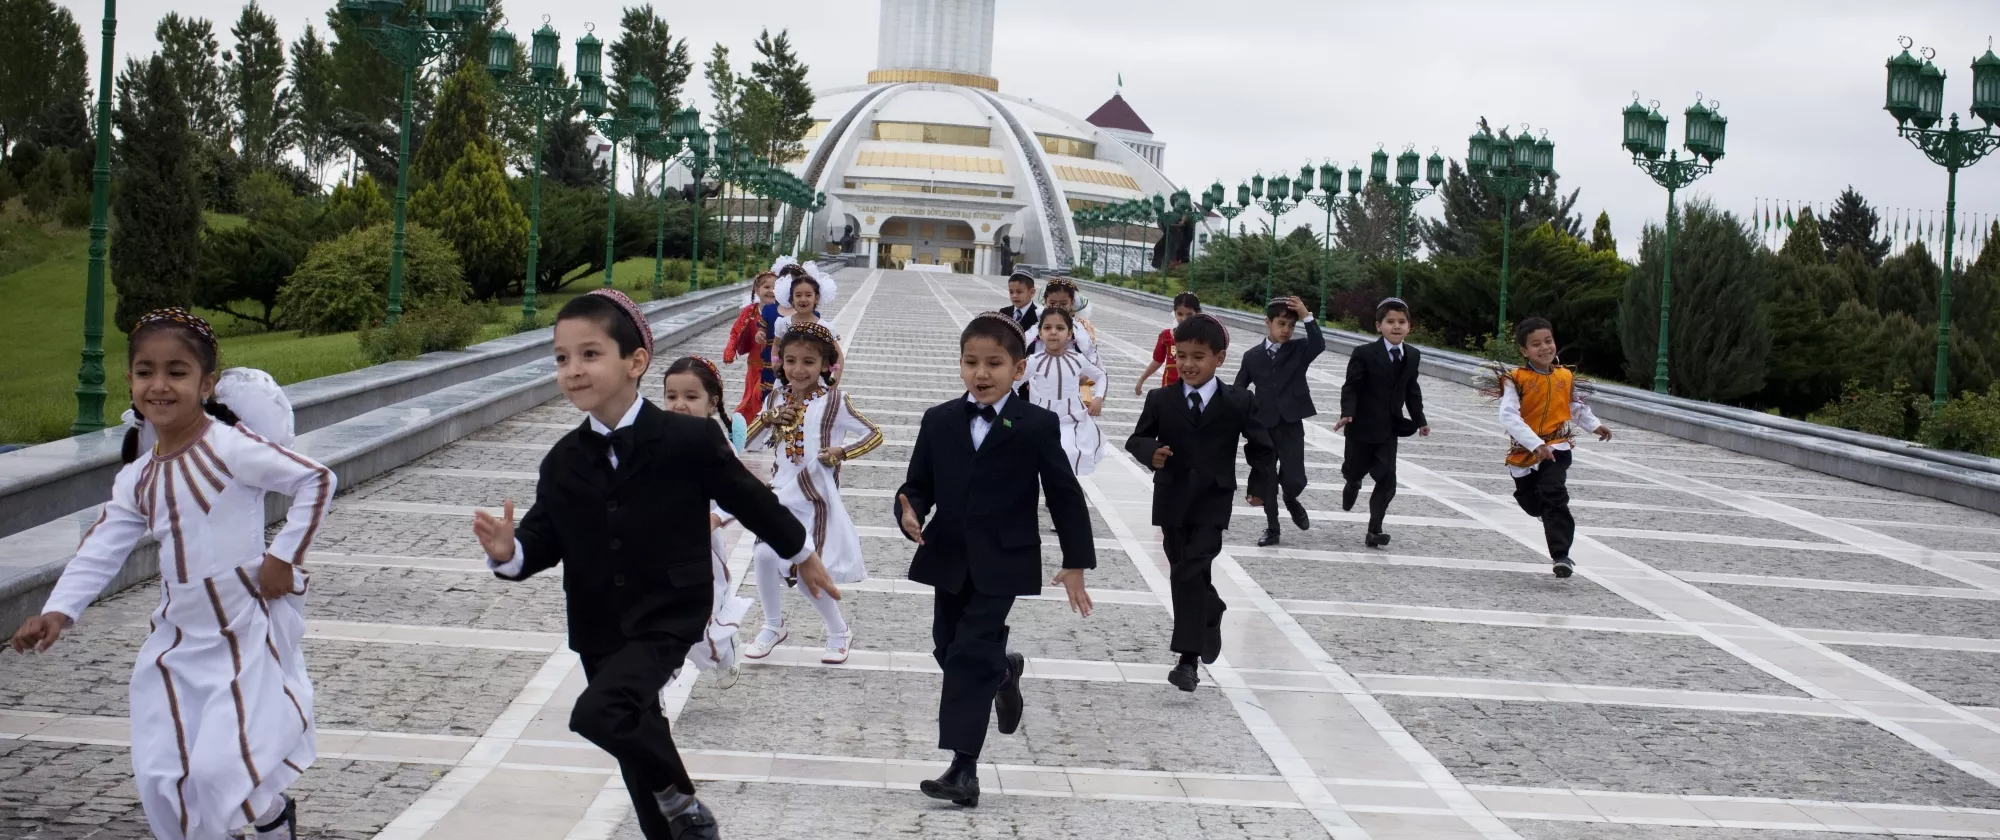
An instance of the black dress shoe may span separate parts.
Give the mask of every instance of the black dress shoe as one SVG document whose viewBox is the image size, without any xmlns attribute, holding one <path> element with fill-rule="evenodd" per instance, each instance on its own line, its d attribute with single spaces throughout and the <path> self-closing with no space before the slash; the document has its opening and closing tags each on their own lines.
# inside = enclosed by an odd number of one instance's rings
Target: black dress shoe
<svg viewBox="0 0 2000 840">
<path fill-rule="evenodd" d="M 1280 531 L 1275 527 L 1268 527 L 1257 542 L 1257 546 L 1262 547 L 1267 547 L 1278 545 L 1280 541 Z"/>
<path fill-rule="evenodd" d="M 964 807 L 977 807 L 979 795 L 979 783 L 975 765 L 969 764 L 962 769 L 955 766 L 936 779 L 921 781 L 920 790 L 930 798 L 945 800 Z"/>
<path fill-rule="evenodd" d="M 995 698 L 995 708 L 999 733 L 1012 735 L 1017 731 L 1023 714 L 1024 702 L 1019 683 L 1025 669 L 1024 657 L 1020 653 L 1010 652 L 1006 656 L 1008 673 Z"/>
<path fill-rule="evenodd" d="M 697 801 L 695 809 L 670 817 L 668 821 L 669 837 L 673 840 L 719 840 L 719 827 L 714 815 L 705 805 Z"/>
<path fill-rule="evenodd" d="M 1351 511 L 1356 503 L 1361 486 L 1359 483 L 1349 483 L 1344 485 L 1342 492 L 1342 511 Z"/>
<path fill-rule="evenodd" d="M 1307 510 L 1298 499 L 1286 500 L 1286 506 L 1296 527 L 1301 530 L 1307 530 L 1311 527 Z"/>
<path fill-rule="evenodd" d="M 1364 539 L 1368 548 L 1377 548 L 1389 544 L 1390 538 L 1389 534 L 1378 532 L 1369 532 Z"/>
<path fill-rule="evenodd" d="M 1219 657 L 1221 649 L 1221 635 L 1219 627 L 1211 631 L 1211 633 L 1204 641 L 1202 650 L 1199 655 L 1201 660 L 1204 664 L 1214 664 Z"/>
<path fill-rule="evenodd" d="M 1553 571 L 1556 577 L 1561 578 L 1567 578 L 1571 577 L 1574 567 L 1574 563 L 1570 560 L 1566 558 L 1554 561 Z"/>
<path fill-rule="evenodd" d="M 1185 692 L 1194 692 L 1200 680 L 1195 667 L 1191 664 L 1180 664 L 1171 670 L 1168 676 L 1168 681 L 1176 687 Z"/>
</svg>

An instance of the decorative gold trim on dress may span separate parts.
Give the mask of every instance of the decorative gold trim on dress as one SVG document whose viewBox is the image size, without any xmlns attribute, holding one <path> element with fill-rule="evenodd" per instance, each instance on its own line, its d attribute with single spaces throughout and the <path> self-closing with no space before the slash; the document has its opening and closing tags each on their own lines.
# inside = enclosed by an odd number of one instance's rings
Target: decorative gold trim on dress
<svg viewBox="0 0 2000 840">
<path fill-rule="evenodd" d="M 973 87 L 997 92 L 1000 88 L 997 79 L 988 76 L 948 71 L 921 69 L 888 69 L 871 71 L 867 77 L 868 84 L 895 83 L 937 83 Z"/>
</svg>

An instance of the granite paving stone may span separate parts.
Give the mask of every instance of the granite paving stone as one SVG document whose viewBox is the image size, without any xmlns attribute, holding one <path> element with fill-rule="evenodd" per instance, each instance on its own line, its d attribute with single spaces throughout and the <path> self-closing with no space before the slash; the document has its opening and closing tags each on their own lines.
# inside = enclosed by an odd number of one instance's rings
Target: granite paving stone
<svg viewBox="0 0 2000 840">
<path fill-rule="evenodd" d="M 1342 616 L 1302 615 L 1296 619 L 1342 667 L 1351 672 L 1515 680 L 1519 681 L 1804 696 L 1802 692 L 1698 638 L 1571 629 L 1546 629 Z"/>
<path fill-rule="evenodd" d="M 2000 706 L 2000 652 L 1943 650 L 1923 648 L 1843 645 L 1836 650 L 1890 676 L 1956 705 L 1989 707 Z"/>
<path fill-rule="evenodd" d="M 1507 820 L 1507 824 L 1518 832 L 1526 840 L 1853 840 L 1858 836 L 1888 840 L 1915 840 L 1916 835 L 1892 834 L 1857 835 L 1852 833 L 1825 831 L 1695 827 L 1623 824 L 1619 823 Z"/>
<path fill-rule="evenodd" d="M 1853 630 L 1995 639 L 2000 637 L 2000 601 L 1942 597 L 1820 591 L 1801 597 L 1798 590 L 1776 587 L 1711 584 L 1697 584 L 1701 589 L 1786 627 Z"/>
<path fill-rule="evenodd" d="M 1242 557 L 1237 561 L 1276 599 L 1382 603 L 1570 615 L 1653 618 L 1652 614 L 1579 576 L 1564 580 L 1546 574 L 1411 566 L 1384 566 L 1360 563 Z"/>
<path fill-rule="evenodd" d="M 532 448 L 523 448 L 460 442 L 440 449 L 408 465 L 420 468 L 501 471 L 537 474 L 549 448 L 537 445 Z"/>
<path fill-rule="evenodd" d="M 941 769 L 950 756 L 936 748 L 940 676 L 926 673 L 845 671 L 834 667 L 746 666 L 739 684 L 728 690 L 695 690 L 677 725 L 677 742 L 688 748 L 938 761 Z M 1185 694 L 1165 685 L 1026 679 L 1022 682 L 1026 712 L 1019 733 L 1004 737 L 991 728 L 980 760 L 1010 764 L 1276 775 L 1275 769 L 1219 691 Z"/>
<path fill-rule="evenodd" d="M 417 503 L 438 505 L 495 506 L 508 499 L 516 501 L 517 515 L 525 513 L 525 507 L 535 499 L 536 480 L 527 479 L 398 473 L 390 474 L 357 486 L 338 498 L 343 502 L 367 501 Z"/>
<path fill-rule="evenodd" d="M 1684 533 L 1699 533 L 1715 535 L 1832 543 L 1831 537 L 1764 517 L 1718 513 L 1712 514 L 1593 508 L 1572 509 L 1580 527 L 1622 528 Z"/>
<path fill-rule="evenodd" d="M 438 514 L 354 509 L 337 501 L 322 520 L 320 529 L 311 546 L 311 550 L 355 554 L 476 559 L 485 556 L 473 531 L 471 514 Z M 466 500 L 458 504 L 498 508 L 504 500 L 495 496 L 490 501 Z M 527 506 L 517 499 L 517 517 L 525 514 Z M 314 571 L 316 587 L 323 568 Z"/>
<path fill-rule="evenodd" d="M 315 571 L 306 610 L 307 619 L 563 633 L 567 629 L 561 581 L 553 576 L 538 576 L 522 583 L 504 581 L 486 574 L 410 568 L 385 568 L 327 565 Z"/>
<path fill-rule="evenodd" d="M 1372 550 L 1385 555 L 1402 555 L 1509 562 L 1546 567 L 1549 561 L 1537 538 L 1534 549 L 1503 534 L 1488 529 L 1398 524 L 1388 521 L 1383 528 L 1392 538 L 1391 544 Z M 1281 516 L 1280 548 L 1344 552 L 1370 552 L 1364 545 L 1365 522 L 1317 522 L 1311 530 L 1299 531 L 1293 528 L 1286 517 Z M 1255 545 L 1266 527 L 1265 519 L 1255 516 L 1234 516 L 1223 541 L 1229 545 Z"/>
<path fill-rule="evenodd" d="M 863 536 L 861 541 L 868 571 L 872 579 L 897 580 L 906 579 L 916 548 L 915 544 L 901 538 Z M 1148 587 L 1134 563 L 1124 551 L 1113 548 L 1097 548 L 1095 556 L 1097 567 L 1086 572 L 1086 586 L 1093 590 L 1148 591 Z M 1041 548 L 1044 583 L 1050 582 L 1062 567 L 1062 553 L 1059 546 L 1044 542 Z M 1055 537 L 1052 531 L 1044 535 L 1051 539 Z M 1158 540 L 1150 540 L 1145 544 L 1154 545 Z M 928 601 L 924 600 L 924 609 L 928 610 Z M 1107 534 L 1097 537 L 1101 539 L 1111 536 Z"/>
<path fill-rule="evenodd" d="M 306 660 L 315 691 L 314 720 L 320 728 L 444 735 L 478 736 L 485 731 L 516 697 L 548 658 L 546 653 L 402 644 L 374 644 L 308 639 L 305 644 Z"/>
<path fill-rule="evenodd" d="M 1755 575 L 1902 585 L 1960 587 L 1962 583 L 1889 558 L 1872 554 L 1765 547 L 1730 543 L 1705 543 L 1604 536 L 1595 540 L 1662 571 Z"/>
<path fill-rule="evenodd" d="M 1032 658 L 1042 658 L 1171 665 L 1175 657 L 1166 649 L 1171 629 L 1170 612 L 1153 605 L 1097 604 L 1088 620 L 1072 612 L 1066 601 L 1040 600 L 1017 600 L 1009 616 L 1009 648 Z M 918 596 L 872 592 L 846 592 L 840 605 L 850 626 L 858 634 L 856 646 L 867 650 L 913 652 L 928 656 L 933 648 L 930 598 Z M 789 599 L 785 604 L 786 618 L 794 629 L 789 645 L 818 645 L 824 642 L 823 624 L 802 599 Z"/>
<path fill-rule="evenodd" d="M 472 434 L 466 440 L 476 442 L 523 444 L 543 446 L 552 446 L 573 429 L 567 427 L 555 428 L 518 421 L 510 420 L 501 422 Z"/>
<path fill-rule="evenodd" d="M 1811 513 L 1834 518 L 1887 521 L 1915 525 L 1942 525 L 1983 528 L 2000 530 L 2000 516 L 1980 510 L 1959 507 L 1915 496 L 1903 497 L 1907 503 L 1886 503 L 1868 500 L 1838 501 L 1815 499 L 1777 499 L 1781 504 Z M 1876 523 L 1870 522 L 1858 527 L 1873 529 Z"/>
<path fill-rule="evenodd" d="M 1952 527 L 1933 527 L 1926 525 L 1890 525 L 1870 524 L 1863 527 L 1871 531 L 1921 547 L 1954 551 L 1971 551 L 1990 552 L 2000 545 L 2000 531 L 1985 529 L 1964 529 Z"/>
<path fill-rule="evenodd" d="M 1738 713 L 1617 706 L 1382 696 L 1379 701 L 1463 783 L 1658 793 L 1768 797 L 1988 808 L 2000 806 L 2000 790 L 1863 721 L 1782 714 Z"/>
</svg>

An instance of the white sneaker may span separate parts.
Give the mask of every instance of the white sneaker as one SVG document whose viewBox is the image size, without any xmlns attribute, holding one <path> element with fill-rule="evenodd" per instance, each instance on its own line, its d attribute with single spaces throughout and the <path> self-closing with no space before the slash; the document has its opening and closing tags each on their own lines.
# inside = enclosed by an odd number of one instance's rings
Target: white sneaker
<svg viewBox="0 0 2000 840">
<path fill-rule="evenodd" d="M 766 624 L 757 637 L 741 652 L 744 658 L 759 660 L 768 656 L 776 646 L 785 641 L 789 634 L 788 628 L 781 620 L 781 626 L 774 628 Z"/>
<path fill-rule="evenodd" d="M 851 627 L 846 634 L 832 635 L 828 637 L 822 659 L 823 664 L 844 664 L 849 658 L 849 649 L 854 635 Z"/>
<path fill-rule="evenodd" d="M 732 664 L 728 668 L 717 673 L 716 678 L 717 687 L 721 689 L 728 689 L 733 687 L 738 681 L 740 677 L 740 665 Z"/>
</svg>

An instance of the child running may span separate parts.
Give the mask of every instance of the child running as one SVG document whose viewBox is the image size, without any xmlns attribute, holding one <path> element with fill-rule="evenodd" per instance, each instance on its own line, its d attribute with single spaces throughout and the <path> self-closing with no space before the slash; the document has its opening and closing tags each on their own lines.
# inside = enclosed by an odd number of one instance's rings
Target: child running
<svg viewBox="0 0 2000 840">
<path fill-rule="evenodd" d="M 1350 511 L 1357 500 L 1364 476 L 1373 480 L 1364 544 L 1371 549 L 1387 545 L 1391 536 L 1382 530 L 1387 509 L 1395 494 L 1398 439 L 1414 434 L 1429 436 L 1419 381 L 1421 350 L 1404 342 L 1412 326 L 1407 303 L 1397 298 L 1387 298 L 1378 305 L 1375 322 L 1382 340 L 1362 345 L 1351 352 L 1341 392 L 1341 417 L 1333 429 L 1344 432 L 1342 508 Z M 1410 417 L 1402 416 L 1406 407 Z"/>
<path fill-rule="evenodd" d="M 720 835 L 714 815 L 698 799 L 659 702 L 659 692 L 703 637 L 714 604 L 707 513 L 711 502 L 719 504 L 788 561 L 808 592 L 839 598 L 798 520 L 737 459 L 720 429 L 708 420 L 664 411 L 639 396 L 639 382 L 652 361 L 652 333 L 638 307 L 618 291 L 601 289 L 570 300 L 556 316 L 554 347 L 558 385 L 587 419 L 555 444 L 540 466 L 534 503 L 516 528 L 510 499 L 503 518 L 479 511 L 473 528 L 496 576 L 517 582 L 563 563 L 569 645 L 580 657 L 587 684 L 575 703 L 568 727 L 616 758 L 644 837 L 713 840 Z"/>
<path fill-rule="evenodd" d="M 751 599 L 735 595 L 736 587 L 727 567 L 728 552 L 719 531 L 735 519 L 712 501 L 709 522 L 710 553 L 714 592 L 710 617 L 702 641 L 689 653 L 699 670 L 715 673 L 718 687 L 725 689 L 735 686 L 740 674 L 736 645 L 736 631 L 751 604 Z M 712 417 L 728 429 L 732 448 L 740 455 L 747 441 L 747 427 L 740 415 L 724 410 L 723 384 L 713 363 L 699 356 L 686 356 L 670 365 L 664 377 L 664 406 L 668 412 L 695 417 Z"/>
<path fill-rule="evenodd" d="M 218 343 L 206 322 L 180 309 L 164 309 L 141 316 L 129 339 L 128 370 L 134 405 L 111 498 L 59 578 L 41 615 L 26 620 L 11 640 L 16 652 L 46 651 L 116 576 L 143 535 L 159 542 L 161 596 L 130 682 L 131 745 L 134 783 L 154 836 L 168 840 L 212 840 L 229 836 L 293 838 L 297 806 L 284 792 L 316 760 L 313 690 L 303 658 L 303 600 L 309 576 L 302 565 L 337 487 L 333 471 L 291 450 L 293 419 L 289 402 L 273 380 L 261 371 L 237 369 L 218 374 Z M 264 496 L 267 491 L 292 497 L 284 528 L 266 545 Z"/>
<path fill-rule="evenodd" d="M 830 386 L 831 371 L 841 356 L 833 332 L 817 321 L 795 324 L 779 338 L 775 350 L 780 359 L 786 387 L 774 392 L 763 412 L 748 428 L 748 446 L 779 449 L 772 485 L 783 503 L 809 531 L 835 583 L 857 583 L 867 578 L 859 537 L 839 494 L 839 468 L 844 462 L 861 457 L 881 446 L 883 438 L 875 424 L 856 412 L 845 395 Z M 790 634 L 782 615 L 781 595 L 788 583 L 777 551 L 760 541 L 754 555 L 756 581 L 765 619 L 763 629 L 742 654 L 749 659 L 763 659 Z M 854 635 L 834 598 L 803 592 L 827 626 L 823 664 L 841 664 L 847 660 Z"/>
<path fill-rule="evenodd" d="M 760 316 L 763 308 L 775 303 L 777 274 L 764 271 L 753 280 L 751 297 L 733 325 L 723 352 L 722 359 L 724 364 L 733 364 L 739 356 L 747 362 L 744 397 L 735 410 L 746 425 L 761 409 L 763 378 L 767 360 L 764 351 L 765 329 Z"/>
<path fill-rule="evenodd" d="M 1017 324 L 1025 334 L 1035 331 L 1039 320 L 1039 311 L 1034 302 L 1037 282 L 1033 275 L 1020 271 L 1016 271 L 1008 277 L 1007 289 L 1011 306 L 1007 313 Z"/>
<path fill-rule="evenodd" d="M 1135 430 L 1126 443 L 1127 451 L 1157 474 L 1153 483 L 1152 523 L 1162 529 L 1165 555 L 1169 563 L 1174 626 L 1169 649 L 1180 656 L 1167 678 L 1176 688 L 1191 693 L 1199 683 L 1196 659 L 1213 665 L 1221 651 L 1221 622 L 1226 606 L 1211 582 L 1211 565 L 1222 549 L 1222 534 L 1229 526 L 1236 489 L 1237 440 L 1242 439 L 1250 471 L 1247 504 L 1258 508 L 1275 490 L 1271 436 L 1257 418 L 1257 397 L 1246 390 L 1224 384 L 1215 375 L 1225 361 L 1229 341 L 1226 329 L 1213 315 L 1198 313 L 1175 329 L 1175 352 L 1182 379 L 1178 385 L 1149 391 Z"/>
<path fill-rule="evenodd" d="M 1097 463 L 1109 453 L 1109 447 L 1094 419 L 1101 414 L 1105 398 L 1101 395 L 1087 401 L 1081 394 L 1081 383 L 1085 381 L 1104 382 L 1106 374 L 1100 367 L 1069 348 L 1074 326 L 1073 316 L 1064 308 L 1050 308 L 1042 312 L 1039 324 L 1039 349 L 1027 359 L 1027 385 L 1034 404 L 1055 414 L 1060 425 L 1062 446 L 1074 474 L 1080 476 L 1092 474 Z"/>
<path fill-rule="evenodd" d="M 917 544 L 908 577 L 934 588 L 933 653 L 943 673 L 939 710 L 939 748 L 953 752 L 950 766 L 939 778 L 921 782 L 923 794 L 969 808 L 977 805 L 980 791 L 976 763 L 995 713 L 1000 734 L 1015 733 L 1025 710 L 1020 684 L 1026 659 L 1008 650 L 1007 617 L 1016 598 L 1041 594 L 1042 566 L 1036 500 L 1044 493 L 1064 557 L 1053 584 L 1064 586 L 1071 609 L 1088 618 L 1093 605 L 1085 587 L 1085 570 L 1096 567 L 1090 521 L 1083 491 L 1067 463 L 1056 416 L 1012 396 L 1011 386 L 1026 373 L 1025 337 L 1010 315 L 989 311 L 974 317 L 961 333 L 960 373 L 967 394 L 925 410 L 904 484 L 899 488 L 894 510 L 905 536 Z"/>
<path fill-rule="evenodd" d="M 789 287 L 788 296 L 792 309 L 791 314 L 781 316 L 774 322 L 771 334 L 774 347 L 792 329 L 803 324 L 815 324 L 823 326 L 835 342 L 836 350 L 840 345 L 840 339 L 837 333 L 832 332 L 831 325 L 823 323 L 819 316 L 818 308 L 821 303 L 821 287 L 818 279 L 802 271 L 794 276 Z M 837 388 L 841 372 L 841 365 L 837 355 L 832 362 L 828 379 L 829 383 Z M 789 381 L 780 373 L 779 382 Z"/>
<path fill-rule="evenodd" d="M 1192 315 L 1201 312 L 1201 303 L 1195 292 L 1187 291 L 1176 296 L 1173 301 L 1174 325 L 1162 329 L 1153 352 L 1153 360 L 1135 383 L 1134 395 L 1143 395 L 1146 381 L 1164 366 L 1162 387 L 1169 387 L 1179 382 L 1178 365 L 1173 364 L 1173 334 L 1175 327 L 1184 322 Z"/>
<path fill-rule="evenodd" d="M 1551 321 L 1533 316 L 1518 323 L 1514 333 L 1527 365 L 1513 368 L 1495 368 L 1493 382 L 1481 391 L 1500 400 L 1499 418 L 1511 441 L 1506 462 L 1516 487 L 1514 496 L 1525 513 L 1541 520 L 1555 577 L 1569 578 L 1575 565 L 1569 555 L 1576 525 L 1570 510 L 1565 478 L 1572 459 L 1572 438 L 1577 429 L 1588 430 L 1604 442 L 1612 439 L 1612 430 L 1596 417 L 1584 400 L 1588 390 L 1569 368 L 1560 365 Z"/>
</svg>

